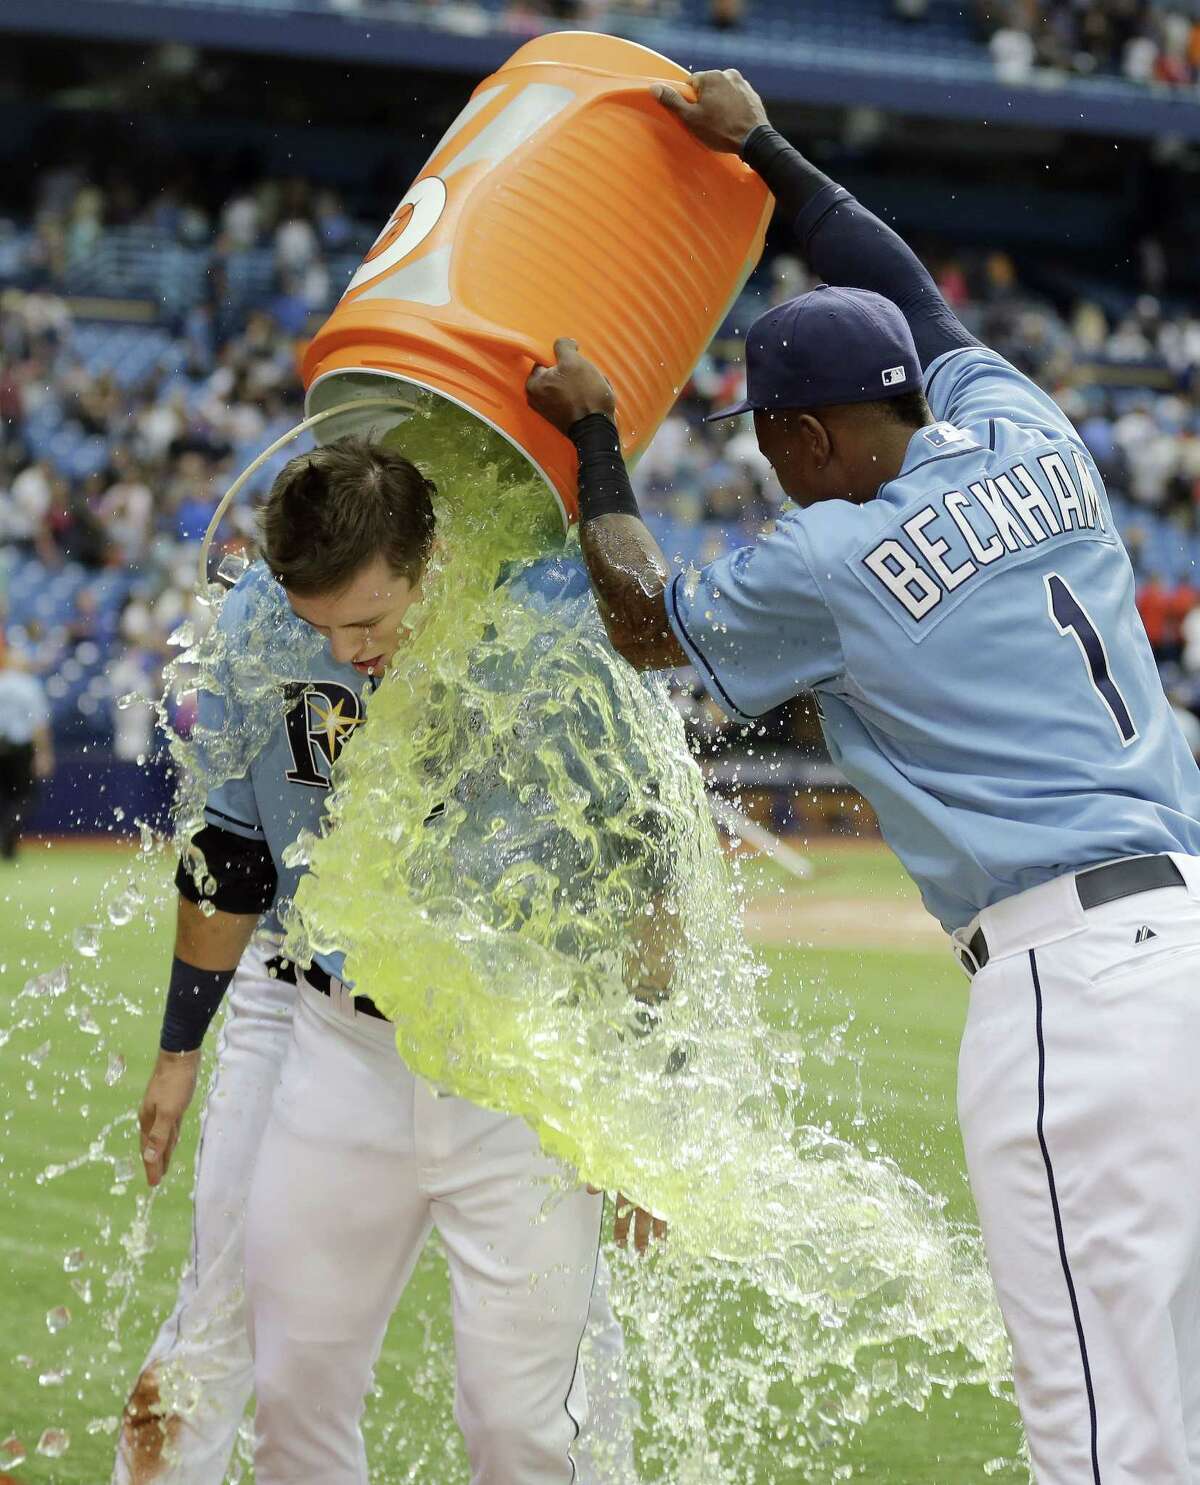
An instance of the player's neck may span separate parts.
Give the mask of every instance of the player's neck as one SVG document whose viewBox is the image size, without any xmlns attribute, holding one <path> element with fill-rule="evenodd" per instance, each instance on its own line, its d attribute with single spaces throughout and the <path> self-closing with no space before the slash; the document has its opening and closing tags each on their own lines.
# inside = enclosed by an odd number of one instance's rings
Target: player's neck
<svg viewBox="0 0 1200 1485">
<path fill-rule="evenodd" d="M 907 424 L 890 422 L 877 429 L 869 449 L 865 449 L 855 468 L 851 470 L 851 489 L 850 498 L 854 503 L 863 504 L 875 498 L 882 486 L 898 476 L 903 466 L 910 443 L 917 429 Z"/>
</svg>

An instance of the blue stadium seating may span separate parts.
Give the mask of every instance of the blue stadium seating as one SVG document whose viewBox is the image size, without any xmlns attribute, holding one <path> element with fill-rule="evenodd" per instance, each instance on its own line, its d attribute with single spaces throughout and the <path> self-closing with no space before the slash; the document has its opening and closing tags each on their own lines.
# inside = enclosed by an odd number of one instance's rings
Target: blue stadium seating
<svg viewBox="0 0 1200 1485">
<path fill-rule="evenodd" d="M 173 362 L 175 354 L 171 337 L 165 329 L 149 326 L 80 322 L 75 325 L 71 346 L 90 373 L 110 372 L 121 386 L 128 387 L 136 385 L 157 369 L 164 368 Z"/>
<path fill-rule="evenodd" d="M 0 590 L 4 595 L 8 626 L 15 630 L 36 626 L 44 643 L 61 648 L 45 679 L 53 730 L 59 744 L 111 746 L 113 691 L 107 672 L 112 656 L 121 610 L 136 584 L 135 575 L 113 569 L 96 575 L 71 562 L 54 571 L 33 558 L 10 557 L 6 568 L 0 565 Z M 69 639 L 68 630 L 80 624 L 79 596 L 86 591 L 94 605 L 90 618 L 91 635 Z"/>
<path fill-rule="evenodd" d="M 83 249 L 69 255 L 65 286 L 73 294 L 115 297 L 147 297 L 169 314 L 200 297 L 208 262 L 207 252 L 164 239 L 161 229 L 152 226 L 135 225 L 109 228 Z"/>
</svg>

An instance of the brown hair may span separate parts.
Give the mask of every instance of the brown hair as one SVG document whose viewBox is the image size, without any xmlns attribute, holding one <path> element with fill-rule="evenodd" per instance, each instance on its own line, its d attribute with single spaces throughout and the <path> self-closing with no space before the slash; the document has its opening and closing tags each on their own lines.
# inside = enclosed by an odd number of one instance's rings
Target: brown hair
<svg viewBox="0 0 1200 1485">
<path fill-rule="evenodd" d="M 393 570 L 413 583 L 419 580 L 429 556 L 436 525 L 431 498 L 437 489 L 416 466 L 398 452 L 358 436 L 348 436 L 290 460 L 276 478 L 258 518 L 264 560 L 286 589 L 308 596 L 341 591 L 362 567 L 382 555 Z"/>
</svg>

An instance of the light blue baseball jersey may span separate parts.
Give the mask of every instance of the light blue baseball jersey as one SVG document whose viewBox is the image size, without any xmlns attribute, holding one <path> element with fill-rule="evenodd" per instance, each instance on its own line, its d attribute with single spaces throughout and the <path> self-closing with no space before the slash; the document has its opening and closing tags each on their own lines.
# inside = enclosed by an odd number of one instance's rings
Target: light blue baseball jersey
<svg viewBox="0 0 1200 1485">
<path fill-rule="evenodd" d="M 205 814 L 208 824 L 267 846 L 278 873 L 277 910 L 293 896 L 303 868 L 285 865 L 284 853 L 302 831 L 317 831 L 328 792 L 330 771 L 342 748 L 364 723 L 371 684 L 350 666 L 334 662 L 325 643 L 293 615 L 281 590 L 262 563 L 253 565 L 224 600 L 218 625 L 230 644 L 221 666 L 220 694 L 204 690 L 199 697 L 199 724 L 214 731 L 245 724 L 245 685 L 239 685 L 239 662 L 249 649 L 255 673 L 277 676 L 295 700 L 285 710 L 276 692 L 255 704 L 277 708 L 277 719 L 259 717 L 253 736 L 262 740 L 243 776 L 229 779 L 210 791 Z M 462 882 L 482 882 L 501 875 L 532 848 L 563 877 L 584 875 L 588 868 L 568 834 L 557 827 L 554 802 L 538 785 L 538 773 L 531 760 L 538 750 L 521 744 L 526 765 L 518 788 L 498 760 L 460 783 L 457 796 L 470 818 L 455 834 L 451 858 Z M 555 609 L 564 625 L 584 619 L 606 645 L 586 572 L 579 559 L 551 558 L 520 567 L 508 583 L 514 597 L 537 613 Z M 512 664 L 486 661 L 486 682 L 498 689 L 523 691 L 524 681 Z M 553 709 L 542 704 L 537 721 L 540 747 L 554 734 Z M 343 954 L 322 952 L 315 958 L 332 976 L 343 978 Z M 589 719 L 563 716 L 561 726 L 591 731 Z M 577 752 L 568 745 L 560 760 L 570 776 Z M 596 797 L 596 814 L 600 820 L 615 802 Z M 580 778 L 581 789 L 595 781 Z"/>
<path fill-rule="evenodd" d="M 208 793 L 205 815 L 208 824 L 267 846 L 278 874 L 276 909 L 268 918 L 268 928 L 281 930 L 276 913 L 294 894 L 303 869 L 284 864 L 284 853 L 303 831 L 318 831 L 329 787 L 330 769 L 345 744 L 362 723 L 372 682 L 349 665 L 333 661 L 327 643 L 313 643 L 320 637 L 293 614 L 282 590 L 261 561 L 251 566 L 225 598 L 217 626 L 229 645 L 220 665 L 220 692 L 201 691 L 198 697 L 198 725 L 214 732 L 251 723 L 255 739 L 266 735 L 244 775 L 222 781 Z M 239 669 L 248 651 L 257 670 L 264 643 L 272 650 L 267 672 L 273 671 L 291 704 L 287 707 L 279 693 L 262 694 L 250 705 L 275 711 L 275 719 L 249 718 L 244 685 L 239 684 Z M 341 978 L 341 954 L 317 954 L 316 959 L 331 975 Z"/>
<path fill-rule="evenodd" d="M 666 598 L 673 631 L 721 704 L 733 716 L 749 722 L 801 691 L 816 692 L 831 757 L 876 809 L 884 837 L 919 885 L 927 908 L 950 930 L 964 926 L 984 907 L 1070 870 L 1130 855 L 1175 851 L 1200 854 L 1200 774 L 1171 712 L 1134 601 L 1134 575 L 1114 525 L 1103 483 L 1085 446 L 1054 401 L 996 353 L 975 346 L 950 351 L 929 365 L 924 384 L 937 423 L 914 433 L 899 474 L 864 505 L 835 500 L 784 516 L 769 537 L 672 582 Z"/>
</svg>

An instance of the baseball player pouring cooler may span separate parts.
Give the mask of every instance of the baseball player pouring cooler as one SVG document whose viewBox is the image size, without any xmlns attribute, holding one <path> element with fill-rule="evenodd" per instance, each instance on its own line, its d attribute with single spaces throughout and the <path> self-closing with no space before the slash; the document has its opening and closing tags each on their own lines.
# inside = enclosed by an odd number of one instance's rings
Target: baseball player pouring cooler
<svg viewBox="0 0 1200 1485">
<path fill-rule="evenodd" d="M 663 88 L 658 98 L 711 148 L 740 153 L 771 186 L 823 287 L 768 312 L 747 337 L 747 400 L 761 446 L 797 507 L 764 540 L 674 579 L 638 513 L 615 437 L 613 391 L 569 341 L 529 381 L 530 402 L 574 440 L 579 451 L 583 549 L 614 646 L 639 669 L 694 663 L 725 710 L 749 722 L 801 691 L 816 691 L 831 755 L 877 810 L 883 832 L 947 930 L 973 983 L 960 1063 L 959 1109 L 971 1182 L 1015 1358 L 1017 1392 L 1040 1485 L 1180 1485 L 1200 1479 L 1200 1107 L 1193 1070 L 1200 1041 L 1200 776 L 1170 712 L 1134 604 L 1134 581 L 1093 459 L 1054 401 L 963 329 L 905 243 L 770 128 L 759 99 L 737 73 L 700 75 L 696 105 Z"/>
</svg>

